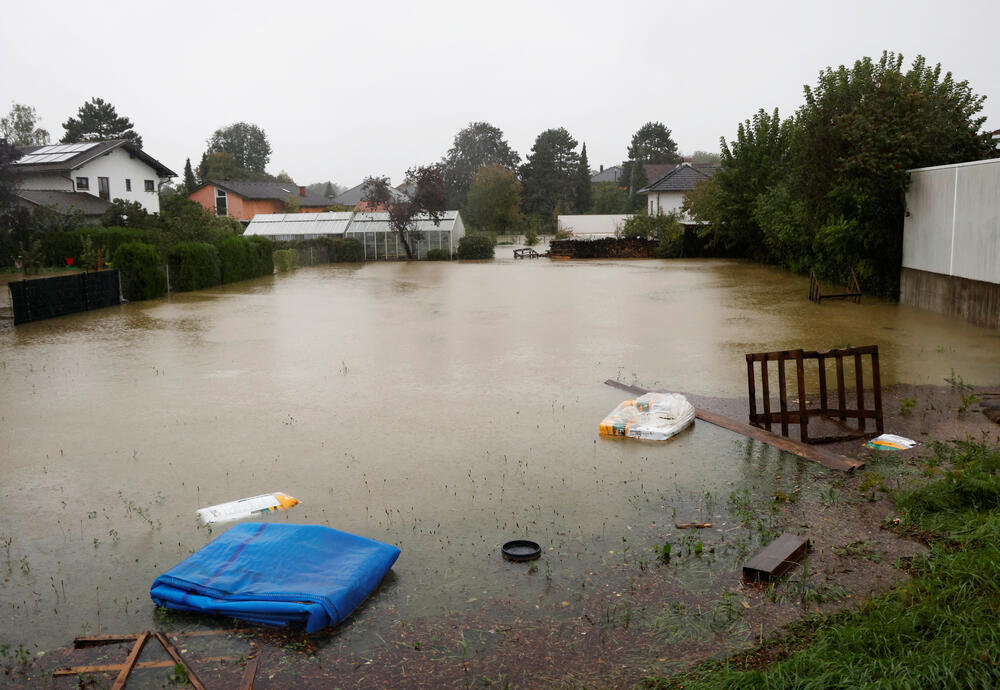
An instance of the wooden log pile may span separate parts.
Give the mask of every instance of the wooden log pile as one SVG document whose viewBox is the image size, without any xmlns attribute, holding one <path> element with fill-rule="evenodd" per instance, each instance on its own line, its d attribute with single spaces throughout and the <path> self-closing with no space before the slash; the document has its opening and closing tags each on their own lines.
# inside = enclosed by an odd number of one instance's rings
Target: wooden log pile
<svg viewBox="0 0 1000 690">
<path fill-rule="evenodd" d="M 577 259 L 596 258 L 653 258 L 656 245 L 655 241 L 636 238 L 604 238 L 595 240 L 578 240 L 572 239 L 551 241 L 548 254 L 549 258 L 573 258 Z"/>
</svg>

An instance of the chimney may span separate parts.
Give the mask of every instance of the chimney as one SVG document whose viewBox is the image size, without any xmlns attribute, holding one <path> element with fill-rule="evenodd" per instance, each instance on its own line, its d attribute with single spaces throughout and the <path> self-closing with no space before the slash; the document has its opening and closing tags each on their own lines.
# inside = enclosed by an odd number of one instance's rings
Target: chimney
<svg viewBox="0 0 1000 690">
<path fill-rule="evenodd" d="M 300 196 L 305 197 L 306 195 L 306 187 L 304 186 L 299 186 L 299 192 Z"/>
<path fill-rule="evenodd" d="M 604 167 L 602 163 L 599 167 L 599 172 L 603 172 L 604 171 Z"/>
</svg>

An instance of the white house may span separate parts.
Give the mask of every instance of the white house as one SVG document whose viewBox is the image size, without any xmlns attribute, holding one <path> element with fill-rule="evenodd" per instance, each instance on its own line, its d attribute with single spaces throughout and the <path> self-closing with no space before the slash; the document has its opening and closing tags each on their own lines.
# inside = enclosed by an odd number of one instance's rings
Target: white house
<svg viewBox="0 0 1000 690">
<path fill-rule="evenodd" d="M 619 236 L 626 222 L 632 218 L 632 214 L 589 214 L 587 215 L 558 215 L 557 220 L 557 231 L 567 233 L 574 239 L 599 239 Z"/>
<path fill-rule="evenodd" d="M 18 149 L 23 155 L 11 166 L 18 177 L 17 188 L 24 193 L 23 200 L 36 205 L 40 195 L 30 192 L 59 192 L 50 196 L 60 198 L 60 207 L 77 207 L 73 199 L 80 199 L 80 210 L 93 210 L 94 204 L 86 195 L 108 202 L 117 199 L 140 203 L 149 213 L 159 213 L 159 186 L 176 174 L 127 140 L 108 141 L 23 147 Z"/>
<path fill-rule="evenodd" d="M 710 164 L 694 164 L 685 162 L 678 165 L 646 187 L 638 190 L 637 194 L 645 194 L 647 198 L 647 210 L 650 215 L 666 214 L 675 211 L 679 213 L 681 221 L 691 221 L 681 210 L 685 194 L 692 190 L 698 182 L 710 178 L 718 167 Z"/>
</svg>

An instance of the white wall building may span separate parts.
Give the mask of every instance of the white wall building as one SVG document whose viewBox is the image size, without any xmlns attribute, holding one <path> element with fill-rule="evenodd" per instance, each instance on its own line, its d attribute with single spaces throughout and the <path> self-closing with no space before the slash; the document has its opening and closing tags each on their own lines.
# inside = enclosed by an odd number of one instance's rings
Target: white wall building
<svg viewBox="0 0 1000 690">
<path fill-rule="evenodd" d="M 908 170 L 911 180 L 906 195 L 906 213 L 903 220 L 903 252 L 900 291 L 900 302 L 948 314 L 957 315 L 975 323 L 993 328 L 1000 328 L 1000 159 L 987 160 Z"/>
<path fill-rule="evenodd" d="M 656 215 L 677 212 L 682 222 L 689 222 L 693 220 L 681 211 L 685 195 L 694 188 L 697 183 L 711 177 L 717 167 L 713 165 L 692 164 L 684 162 L 680 164 L 646 187 L 638 190 L 637 194 L 645 194 L 647 198 L 647 211 L 649 215 Z"/>
<path fill-rule="evenodd" d="M 59 192 L 65 206 L 72 206 L 73 195 L 86 194 L 109 203 L 115 199 L 137 202 L 150 213 L 159 213 L 159 186 L 177 174 L 126 140 L 109 141 L 24 147 L 19 149 L 23 154 L 12 167 L 19 177 L 18 186 L 19 190 Z M 93 207 L 89 200 L 85 199 L 81 206 Z"/>
</svg>

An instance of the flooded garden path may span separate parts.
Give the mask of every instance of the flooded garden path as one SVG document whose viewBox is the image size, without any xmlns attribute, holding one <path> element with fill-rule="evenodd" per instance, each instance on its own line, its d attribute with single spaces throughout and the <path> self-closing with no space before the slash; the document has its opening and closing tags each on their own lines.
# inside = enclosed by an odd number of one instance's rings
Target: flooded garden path
<svg viewBox="0 0 1000 690">
<path fill-rule="evenodd" d="M 808 280 L 770 267 L 724 260 L 517 262 L 501 247 L 494 262 L 334 265 L 19 326 L 0 321 L 0 469 L 2 473 L 0 643 L 31 658 L 68 644 L 74 635 L 154 629 L 184 631 L 231 625 L 155 611 L 147 592 L 154 578 L 219 533 L 196 523 L 197 508 L 270 491 L 286 491 L 302 503 L 267 520 L 322 524 L 398 545 L 403 553 L 376 595 L 335 632 L 310 641 L 313 659 L 295 672 L 361 674 L 381 669 L 398 684 L 432 658 L 466 671 L 446 678 L 468 684 L 471 659 L 506 657 L 511 667 L 489 666 L 482 675 L 526 682 L 515 667 L 539 662 L 564 679 L 581 655 L 610 667 L 581 677 L 614 680 L 682 662 L 687 652 L 711 638 L 722 651 L 757 634 L 729 594 L 742 562 L 769 527 L 762 517 L 752 530 L 747 517 L 754 499 L 801 489 L 804 499 L 821 501 L 831 471 L 701 422 L 666 445 L 600 439 L 597 424 L 626 395 L 601 384 L 607 378 L 709 398 L 741 398 L 746 392 L 745 352 L 878 344 L 884 383 L 937 384 L 956 375 L 971 385 L 997 383 L 999 334 L 925 311 L 867 298 L 864 304 L 807 302 Z M 544 556 L 531 564 L 502 561 L 499 544 L 518 537 L 540 542 Z M 674 523 L 706 519 L 716 526 L 696 536 L 674 529 Z M 664 566 L 653 550 L 672 541 L 674 557 Z"/>
</svg>

